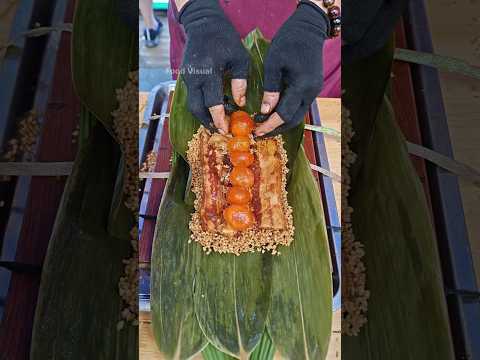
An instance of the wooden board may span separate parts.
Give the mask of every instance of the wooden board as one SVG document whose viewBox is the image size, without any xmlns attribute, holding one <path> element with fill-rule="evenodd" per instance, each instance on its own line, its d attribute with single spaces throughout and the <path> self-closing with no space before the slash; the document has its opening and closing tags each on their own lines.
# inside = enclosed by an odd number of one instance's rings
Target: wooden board
<svg viewBox="0 0 480 360">
<path fill-rule="evenodd" d="M 327 355 L 326 360 L 332 360 L 341 359 L 341 310 L 334 311 L 332 322 L 332 331 L 329 348 Z"/>
<path fill-rule="evenodd" d="M 10 36 L 10 28 L 15 16 L 19 1 L 17 0 L 8 0 L 0 2 L 0 65 L 2 61 L 6 51 L 5 45 L 8 43 Z"/>
<path fill-rule="evenodd" d="M 148 92 L 140 92 L 139 95 L 139 126 L 142 127 L 142 125 L 144 122 L 144 114 L 147 104 L 147 102 L 149 94 Z"/>
<path fill-rule="evenodd" d="M 334 129 L 341 133 L 341 99 L 337 98 L 317 98 L 317 105 L 319 110 L 322 126 Z M 341 175 L 341 142 L 331 136 L 325 135 L 325 145 L 327 152 L 330 169 L 335 174 Z M 334 190 L 337 209 L 340 217 L 341 201 L 341 185 L 338 181 L 333 181 Z"/>
<path fill-rule="evenodd" d="M 323 126 L 331 128 L 341 132 L 341 99 L 335 98 L 317 98 L 316 102 L 318 107 L 321 120 Z M 326 360 L 341 359 L 341 310 L 338 310 L 333 313 L 332 332 L 329 349 Z M 324 138 L 330 169 L 333 172 L 339 175 L 341 174 L 341 142 L 331 136 L 325 135 Z M 341 199 L 341 183 L 333 181 L 333 185 L 337 210 L 340 219 Z"/>
<path fill-rule="evenodd" d="M 478 80 L 450 73 L 440 72 L 440 80 L 454 154 L 456 159 L 480 170 L 480 84 Z M 426 2 L 435 54 L 461 58 L 473 65 L 480 66 L 480 1 L 465 1 L 443 0 L 440 7 L 437 0 L 427 0 Z M 478 188 L 464 181 L 460 181 L 460 187 L 465 215 L 476 271 L 477 281 L 480 281 L 480 221 L 480 192 Z M 457 16 L 451 14 L 462 14 Z"/>
</svg>

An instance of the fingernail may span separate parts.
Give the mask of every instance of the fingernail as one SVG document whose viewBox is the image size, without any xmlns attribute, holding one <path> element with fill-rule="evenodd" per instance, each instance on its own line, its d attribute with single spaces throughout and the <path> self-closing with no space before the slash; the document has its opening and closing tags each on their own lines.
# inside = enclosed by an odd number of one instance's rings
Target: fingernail
<svg viewBox="0 0 480 360">
<path fill-rule="evenodd" d="M 266 103 L 262 103 L 261 110 L 261 112 L 265 114 L 270 112 L 270 108 L 271 108 L 270 104 Z"/>
</svg>

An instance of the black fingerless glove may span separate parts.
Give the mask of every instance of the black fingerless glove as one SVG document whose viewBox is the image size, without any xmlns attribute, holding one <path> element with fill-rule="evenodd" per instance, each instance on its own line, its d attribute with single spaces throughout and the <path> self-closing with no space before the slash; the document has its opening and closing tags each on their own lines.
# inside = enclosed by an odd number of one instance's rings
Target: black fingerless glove
<svg viewBox="0 0 480 360">
<path fill-rule="evenodd" d="M 179 13 L 179 20 L 184 26 L 187 36 L 187 41 L 181 71 L 188 90 L 188 106 L 193 115 L 206 127 L 213 130 L 212 119 L 208 108 L 216 105 L 223 104 L 223 78 L 226 70 L 231 74 L 232 79 L 247 79 L 249 68 L 249 56 L 241 41 L 240 37 L 230 22 L 226 17 L 217 0 L 190 0 Z"/>
<path fill-rule="evenodd" d="M 330 21 L 327 15 L 320 7 L 309 1 L 300 1 L 297 10 L 285 23 L 274 37 L 265 62 L 265 73 L 264 90 L 271 92 L 281 92 L 280 102 L 275 110 L 285 123 L 269 134 L 275 135 L 298 125 L 304 117 L 309 107 L 321 90 L 323 85 L 323 48 L 324 42 L 330 32 Z"/>
</svg>

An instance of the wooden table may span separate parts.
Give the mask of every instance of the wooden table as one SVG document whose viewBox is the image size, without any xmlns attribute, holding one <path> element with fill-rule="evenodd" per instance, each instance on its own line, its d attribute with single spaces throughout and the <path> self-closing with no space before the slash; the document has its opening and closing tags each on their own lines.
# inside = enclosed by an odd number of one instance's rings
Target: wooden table
<svg viewBox="0 0 480 360">
<path fill-rule="evenodd" d="M 163 358 L 156 345 L 153 335 L 151 325 L 151 318 L 149 312 L 141 312 L 139 318 L 139 348 L 140 360 L 162 360 Z M 318 98 L 316 103 L 318 107 L 323 126 L 335 129 L 340 132 L 341 130 L 341 104 L 340 99 L 336 99 Z M 332 335 L 329 349 L 327 357 L 328 360 L 341 359 L 341 310 L 337 310 L 333 315 L 332 330 Z M 330 136 L 326 135 L 324 139 L 329 161 L 330 170 L 337 174 L 341 174 L 341 142 Z M 341 197 L 341 188 L 340 183 L 334 181 L 334 190 L 337 209 L 340 209 Z M 203 359 L 201 355 L 198 355 L 195 360 Z M 146 98 L 144 94 L 141 98 L 144 102 Z M 275 358 L 280 358 L 276 355 Z"/>
</svg>

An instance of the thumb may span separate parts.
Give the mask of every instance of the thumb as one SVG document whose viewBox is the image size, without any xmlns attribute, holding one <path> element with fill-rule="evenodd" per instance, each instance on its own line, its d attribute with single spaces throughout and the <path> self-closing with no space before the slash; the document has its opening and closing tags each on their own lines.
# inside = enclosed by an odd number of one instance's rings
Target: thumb
<svg viewBox="0 0 480 360">
<path fill-rule="evenodd" d="M 293 116 L 291 121 L 282 124 L 269 133 L 269 136 L 275 136 L 298 126 L 305 117 L 308 111 L 309 107 L 308 105 L 303 104 L 297 111 Z"/>
<path fill-rule="evenodd" d="M 297 124 L 295 116 L 301 106 L 302 101 L 301 97 L 297 95 L 297 92 L 289 88 L 282 94 L 282 98 L 276 109 L 276 112 L 270 116 L 268 120 L 257 127 L 255 131 L 256 136 L 262 136 L 276 134 L 280 132 L 293 127 Z"/>
<path fill-rule="evenodd" d="M 231 83 L 232 95 L 233 98 L 236 104 L 241 107 L 245 106 L 246 102 L 247 80 L 241 79 L 232 79 Z"/>
<path fill-rule="evenodd" d="M 263 97 L 261 108 L 261 112 L 264 114 L 269 114 L 277 105 L 280 98 L 280 93 L 278 92 L 269 92 L 265 91 Z"/>
</svg>

